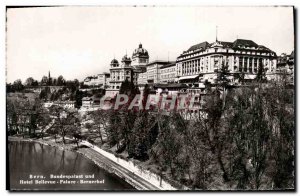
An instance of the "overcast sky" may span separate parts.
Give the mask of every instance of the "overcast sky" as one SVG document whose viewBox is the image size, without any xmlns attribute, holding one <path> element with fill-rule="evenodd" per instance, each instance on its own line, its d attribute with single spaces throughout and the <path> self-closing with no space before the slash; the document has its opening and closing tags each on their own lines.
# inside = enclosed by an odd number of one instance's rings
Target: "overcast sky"
<svg viewBox="0 0 300 196">
<path fill-rule="evenodd" d="M 144 48 L 148 50 L 150 57 L 150 61 L 158 59 L 167 60 L 169 55 L 169 60 L 175 60 L 183 50 L 187 50 L 190 46 L 204 41 L 213 42 L 216 36 L 216 26 L 218 26 L 218 40 L 232 42 L 237 38 L 254 40 L 257 44 L 264 45 L 274 51 L 279 55 L 284 52 L 290 54 L 294 47 L 293 12 L 292 7 L 167 7 L 85 7 L 52 7 L 8 9 L 7 14 L 7 82 L 12 82 L 17 79 L 24 81 L 30 76 L 39 80 L 50 71 L 53 77 L 63 76 L 67 79 L 76 79 L 82 80 L 89 75 L 95 75 L 104 71 L 109 71 L 109 63 L 115 57 L 119 62 L 126 53 L 131 56 L 133 51 L 141 41 Z"/>
</svg>

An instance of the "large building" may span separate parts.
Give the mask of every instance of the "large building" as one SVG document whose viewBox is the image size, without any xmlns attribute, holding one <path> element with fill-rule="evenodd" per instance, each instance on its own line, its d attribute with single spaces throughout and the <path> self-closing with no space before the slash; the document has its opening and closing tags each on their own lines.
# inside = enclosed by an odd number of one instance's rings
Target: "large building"
<svg viewBox="0 0 300 196">
<path fill-rule="evenodd" d="M 143 48 L 141 43 L 140 43 L 138 48 L 135 49 L 132 55 L 132 66 L 135 68 L 143 68 L 143 67 L 145 68 L 149 61 L 149 55 L 147 50 Z"/>
<path fill-rule="evenodd" d="M 119 90 L 121 86 L 122 82 L 126 81 L 133 81 L 133 76 L 132 72 L 131 59 L 125 55 L 122 59 L 121 64 L 115 59 L 112 60 L 110 66 L 110 89 L 115 90 Z"/>
<path fill-rule="evenodd" d="M 293 71 L 294 67 L 294 51 L 289 55 L 285 54 L 287 53 L 282 53 L 279 57 L 278 55 L 277 62 L 277 67 L 278 71 L 286 71 L 287 73 L 291 73 Z"/>
<path fill-rule="evenodd" d="M 142 43 L 141 45 L 140 43 L 138 48 L 134 50 L 132 57 L 132 59 L 126 55 L 122 58 L 121 64 L 115 59 L 112 60 L 110 66 L 110 83 L 109 87 L 106 91 L 106 95 L 109 96 L 113 97 L 114 96 L 118 93 L 122 83 L 123 82 L 127 80 L 130 82 L 133 82 L 136 86 L 138 83 L 138 78 L 141 73 L 145 72 L 146 68 L 147 63 L 148 65 L 149 59 L 149 55 L 147 50 L 142 47 Z"/>
<path fill-rule="evenodd" d="M 291 81 L 293 84 L 294 80 L 294 51 L 289 55 L 285 53 L 284 53 L 279 56 L 278 55 L 277 62 L 277 68 L 278 80 L 282 75 L 286 75 L 287 79 Z"/>
<path fill-rule="evenodd" d="M 97 76 L 89 76 L 84 79 L 84 85 L 91 86 L 97 86 L 105 88 L 109 85 L 110 77 L 110 73 L 108 73 L 104 72 L 104 73 L 96 75 Z"/>
<path fill-rule="evenodd" d="M 162 68 L 165 64 L 166 65 L 171 63 L 167 61 L 157 60 L 149 63 L 148 63 L 146 67 L 147 81 L 148 84 L 156 84 L 161 82 L 161 66 Z"/>
<path fill-rule="evenodd" d="M 276 53 L 264 46 L 256 44 L 255 42 L 251 40 L 238 39 L 233 42 L 226 42 L 217 40 L 213 43 L 203 42 L 192 46 L 186 51 L 185 51 L 177 58 L 176 65 L 177 74 L 179 82 L 185 82 L 192 81 L 193 83 L 198 81 L 202 82 L 207 81 L 213 83 L 216 78 L 216 74 L 221 68 L 224 65 L 228 66 L 230 73 L 244 73 L 246 79 L 254 79 L 256 76 L 260 67 L 264 70 L 268 79 L 272 79 L 276 71 Z"/>
<path fill-rule="evenodd" d="M 163 83 L 173 83 L 177 82 L 177 75 L 176 68 L 176 64 L 175 62 L 171 62 L 171 63 L 164 65 L 160 68 L 160 82 Z"/>
</svg>

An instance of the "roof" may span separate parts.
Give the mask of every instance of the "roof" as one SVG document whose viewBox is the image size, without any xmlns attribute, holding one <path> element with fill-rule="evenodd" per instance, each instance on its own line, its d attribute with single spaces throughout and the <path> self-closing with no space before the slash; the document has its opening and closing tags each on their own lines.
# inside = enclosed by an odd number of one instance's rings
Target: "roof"
<svg viewBox="0 0 300 196">
<path fill-rule="evenodd" d="M 253 49 L 262 51 L 273 52 L 273 51 L 266 47 L 265 46 L 256 44 L 255 42 L 251 40 L 241 39 L 237 39 L 233 42 L 221 41 L 217 41 L 213 43 L 208 43 L 207 41 L 191 46 L 188 50 L 183 52 L 179 57 L 184 56 L 189 54 L 186 54 L 194 51 L 197 50 L 205 50 L 216 45 L 220 47 L 236 49 L 246 49 L 250 50 Z M 276 54 L 275 55 L 276 57 Z"/>
<path fill-rule="evenodd" d="M 142 44 L 140 43 L 138 48 L 134 50 L 132 57 L 133 58 L 136 56 L 143 56 L 149 58 L 148 51 L 142 47 Z"/>
<path fill-rule="evenodd" d="M 117 60 L 115 59 L 114 58 L 111 62 L 111 64 L 119 64 Z"/>
<path fill-rule="evenodd" d="M 233 42 L 233 46 L 231 47 L 236 48 L 237 48 L 241 46 L 249 47 L 253 47 L 258 48 L 259 44 L 258 46 L 254 41 L 250 40 L 242 39 L 238 39 Z"/>
<path fill-rule="evenodd" d="M 200 76 L 198 75 L 192 75 L 190 76 L 183 76 L 179 78 L 179 80 L 190 79 L 194 79 Z"/>
<path fill-rule="evenodd" d="M 88 97 L 84 97 L 83 96 L 82 101 L 89 101 L 93 99 L 89 97 Z"/>
<path fill-rule="evenodd" d="M 127 55 L 126 53 L 122 59 L 122 62 L 131 62 L 130 56 L 129 58 Z"/>
<path fill-rule="evenodd" d="M 169 64 L 164 65 L 161 67 L 159 68 L 162 69 L 170 67 L 175 66 L 177 64 L 174 62 Z"/>
<path fill-rule="evenodd" d="M 171 61 L 160 60 L 157 60 L 153 61 L 147 64 L 148 67 L 148 65 L 157 64 L 164 64 L 175 63 L 173 61 L 169 62 Z"/>
<path fill-rule="evenodd" d="M 220 43 L 226 48 L 232 48 L 233 47 L 233 43 L 231 42 L 219 41 L 219 43 Z"/>
<path fill-rule="evenodd" d="M 210 44 L 206 41 L 192 46 L 186 51 L 193 51 L 198 49 L 205 50 L 209 45 Z"/>
<path fill-rule="evenodd" d="M 154 85 L 154 87 L 159 88 L 185 88 L 188 86 L 186 84 L 180 83 L 173 83 L 171 84 L 158 84 Z"/>
</svg>

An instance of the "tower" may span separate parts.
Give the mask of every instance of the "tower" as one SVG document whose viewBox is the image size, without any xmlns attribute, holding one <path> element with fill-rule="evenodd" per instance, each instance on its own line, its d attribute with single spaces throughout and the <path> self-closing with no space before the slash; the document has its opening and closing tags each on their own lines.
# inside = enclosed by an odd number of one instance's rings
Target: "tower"
<svg viewBox="0 0 300 196">
<path fill-rule="evenodd" d="M 48 72 L 48 85 L 52 85 L 52 79 L 50 73 L 50 69 Z"/>
<path fill-rule="evenodd" d="M 147 63 L 148 65 L 149 59 L 149 55 L 147 50 L 143 48 L 141 43 L 140 43 L 138 48 L 134 50 L 132 57 L 132 66 L 134 66 L 136 68 L 141 68 L 146 67 Z"/>
</svg>

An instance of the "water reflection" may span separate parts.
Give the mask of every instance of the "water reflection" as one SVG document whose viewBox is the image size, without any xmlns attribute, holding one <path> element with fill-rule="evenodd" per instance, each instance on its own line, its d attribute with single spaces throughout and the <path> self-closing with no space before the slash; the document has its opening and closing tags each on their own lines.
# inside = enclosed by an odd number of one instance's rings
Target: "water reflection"
<svg viewBox="0 0 300 196">
<path fill-rule="evenodd" d="M 134 189 L 133 187 L 115 175 L 110 174 L 96 165 L 91 161 L 77 153 L 69 151 L 64 151 L 37 143 L 27 142 L 9 142 L 8 145 L 9 152 L 10 180 L 11 189 L 24 189 L 55 190 L 113 190 Z M 49 178 L 50 174 L 58 175 L 62 174 L 66 174 L 70 175 L 75 174 L 79 175 L 80 174 L 94 174 L 95 176 L 94 180 L 104 180 L 105 184 L 70 184 L 66 185 L 60 184 L 53 185 L 53 184 L 41 184 L 24 185 L 20 184 L 20 180 L 28 180 L 29 174 L 36 175 L 42 175 L 47 178 L 43 180 L 50 180 Z"/>
</svg>

